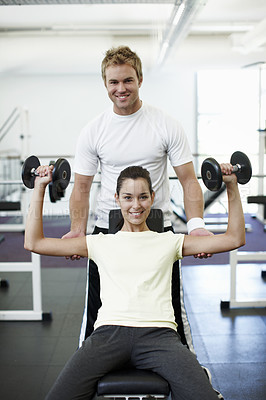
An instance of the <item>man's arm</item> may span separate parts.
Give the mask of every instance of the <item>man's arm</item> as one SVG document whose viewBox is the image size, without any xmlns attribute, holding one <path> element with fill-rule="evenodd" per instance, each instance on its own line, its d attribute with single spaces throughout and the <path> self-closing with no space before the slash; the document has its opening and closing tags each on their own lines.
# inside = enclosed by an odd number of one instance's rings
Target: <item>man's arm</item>
<svg viewBox="0 0 266 400">
<path fill-rule="evenodd" d="M 68 239 L 73 238 L 82 237 L 86 235 L 87 222 L 89 213 L 89 199 L 90 191 L 92 183 L 94 176 L 88 176 L 82 175 L 75 173 L 74 186 L 70 198 L 69 206 L 70 210 L 71 230 L 61 238 L 64 239 Z M 71 258 L 73 260 L 79 260 L 81 256 L 74 254 L 70 257 L 66 256 L 67 259 Z"/>
<path fill-rule="evenodd" d="M 203 218 L 203 214 L 204 206 L 203 196 L 201 188 L 195 174 L 193 163 L 190 162 L 174 168 L 176 174 L 182 186 L 184 195 L 184 205 L 186 216 L 188 221 L 193 218 L 200 217 L 198 218 Z"/>
<path fill-rule="evenodd" d="M 182 186 L 184 195 L 184 203 L 185 213 L 191 229 L 187 232 L 194 236 L 209 236 L 214 234 L 205 229 L 205 225 L 203 219 L 204 203 L 203 194 L 199 183 L 195 173 L 194 167 L 192 162 L 190 162 L 173 168 Z M 212 254 L 199 253 L 201 254 L 195 254 L 195 257 L 203 258 L 210 257 Z"/>
<path fill-rule="evenodd" d="M 76 173 L 75 176 L 74 186 L 70 197 L 70 201 L 69 205 L 70 209 L 71 231 L 62 237 L 65 238 L 83 236 L 86 234 L 87 223 L 89 212 L 89 197 L 92 183 L 93 179 L 93 176 L 89 176 L 81 175 Z"/>
</svg>

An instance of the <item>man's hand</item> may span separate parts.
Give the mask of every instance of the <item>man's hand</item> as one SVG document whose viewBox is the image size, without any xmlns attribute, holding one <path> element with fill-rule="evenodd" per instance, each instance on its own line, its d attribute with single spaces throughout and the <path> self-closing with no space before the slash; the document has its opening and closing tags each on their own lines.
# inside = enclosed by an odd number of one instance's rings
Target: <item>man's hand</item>
<svg viewBox="0 0 266 400">
<path fill-rule="evenodd" d="M 211 236 L 214 234 L 203 228 L 198 228 L 200 229 L 195 229 L 190 232 L 190 235 L 193 236 Z M 212 256 L 212 254 L 200 253 L 193 256 L 196 258 L 201 258 L 199 259 L 207 258 Z"/>
<path fill-rule="evenodd" d="M 85 236 L 84 232 L 76 231 L 69 231 L 68 233 L 62 236 L 62 239 L 68 239 L 72 238 L 83 237 Z M 79 260 L 81 257 L 77 255 L 73 255 L 70 257 L 66 257 L 66 259 L 77 260 Z"/>
</svg>

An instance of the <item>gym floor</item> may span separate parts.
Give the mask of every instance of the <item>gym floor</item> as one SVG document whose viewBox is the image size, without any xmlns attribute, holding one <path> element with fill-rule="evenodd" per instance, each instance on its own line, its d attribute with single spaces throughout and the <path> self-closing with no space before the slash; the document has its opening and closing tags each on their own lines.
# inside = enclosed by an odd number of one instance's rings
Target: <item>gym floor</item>
<svg viewBox="0 0 266 400">
<path fill-rule="evenodd" d="M 204 265 L 204 260 L 195 262 L 193 266 L 185 265 L 182 269 L 185 292 L 185 302 L 192 330 L 194 346 L 200 363 L 208 367 L 212 374 L 213 386 L 221 392 L 226 400 L 266 400 L 266 309 L 249 309 L 220 311 L 220 300 L 229 300 L 229 265 Z M 84 302 L 86 275 L 86 260 L 67 263 L 67 267 L 54 268 L 50 266 L 42 269 L 43 312 L 52 312 L 53 321 L 35 322 L 8 322 L 0 321 L 0 398 L 4 400 L 42 400 L 67 360 L 77 347 Z M 32 308 L 31 295 L 31 273 L 23 273 L 5 273 L 4 278 L 8 279 L 10 284 L 8 289 L 0 288 L 0 309 L 28 309 Z M 239 270 L 237 293 L 240 298 L 266 298 L 266 283 L 261 277 L 261 270 L 266 268 L 266 264 L 242 264 Z"/>
</svg>

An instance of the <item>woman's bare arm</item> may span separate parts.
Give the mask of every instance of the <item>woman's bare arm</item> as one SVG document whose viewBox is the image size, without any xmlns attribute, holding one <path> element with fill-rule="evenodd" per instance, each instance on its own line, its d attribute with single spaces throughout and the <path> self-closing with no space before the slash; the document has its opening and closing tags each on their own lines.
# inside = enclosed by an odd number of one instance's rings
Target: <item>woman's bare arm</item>
<svg viewBox="0 0 266 400">
<path fill-rule="evenodd" d="M 223 175 L 223 179 L 226 185 L 228 201 L 228 226 L 225 233 L 211 236 L 198 237 L 192 236 L 185 236 L 183 247 L 183 256 L 192 255 L 202 252 L 207 253 L 217 253 L 229 251 L 240 247 L 245 244 L 245 223 L 242 206 L 240 195 L 238 188 L 237 180 L 235 174 L 231 174 L 231 164 L 221 164 L 222 172 L 226 175 Z"/>
<path fill-rule="evenodd" d="M 24 245 L 25 249 L 29 250 L 36 253 L 44 255 L 59 256 L 70 256 L 73 254 L 77 254 L 83 257 L 87 257 L 86 237 L 82 237 L 71 239 L 66 239 L 48 238 L 44 237 L 43 228 L 43 204 L 45 191 L 46 187 L 52 178 L 52 167 L 47 166 L 43 166 L 38 168 L 37 172 L 41 175 L 35 179 L 35 185 L 26 221 L 25 236 Z"/>
</svg>

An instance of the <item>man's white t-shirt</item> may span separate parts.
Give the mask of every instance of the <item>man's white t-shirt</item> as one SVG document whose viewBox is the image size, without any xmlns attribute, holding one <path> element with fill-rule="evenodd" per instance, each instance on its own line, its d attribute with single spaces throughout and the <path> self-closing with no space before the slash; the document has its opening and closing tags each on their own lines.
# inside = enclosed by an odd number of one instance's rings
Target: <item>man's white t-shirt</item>
<svg viewBox="0 0 266 400">
<path fill-rule="evenodd" d="M 119 231 L 118 233 L 105 235 L 101 233 L 97 235 L 86 235 L 88 253 L 88 257 L 97 264 L 100 276 L 100 297 L 102 301 L 94 327 L 95 329 L 103 325 L 113 325 L 143 327 L 168 327 L 176 330 L 176 325 L 172 303 L 171 284 L 173 263 L 178 259 L 182 259 L 182 250 L 184 235 L 171 232 L 159 233 L 151 231 L 139 232 L 129 232 Z"/>
<path fill-rule="evenodd" d="M 114 113 L 111 107 L 84 127 L 78 139 L 74 165 L 74 172 L 82 175 L 93 176 L 97 173 L 99 166 L 101 174 L 101 189 L 97 201 L 97 219 L 96 226 L 108 229 L 108 221 L 109 211 L 117 207 L 114 198 L 117 178 L 122 170 L 129 166 L 137 165 L 145 168 L 150 172 L 155 198 L 153 208 L 159 208 L 163 210 L 165 226 L 169 226 L 171 213 L 167 163 L 168 157 L 172 166 L 180 166 L 193 160 L 186 136 L 180 123 L 162 111 L 147 104 L 142 104 L 141 108 L 134 114 L 123 116 Z"/>
</svg>

